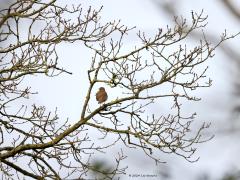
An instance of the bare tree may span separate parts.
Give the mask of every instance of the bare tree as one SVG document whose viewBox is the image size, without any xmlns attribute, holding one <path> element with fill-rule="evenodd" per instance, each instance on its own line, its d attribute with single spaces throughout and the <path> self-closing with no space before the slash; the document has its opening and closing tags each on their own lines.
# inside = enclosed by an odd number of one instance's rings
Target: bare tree
<svg viewBox="0 0 240 180">
<path fill-rule="evenodd" d="M 240 69 L 240 53 L 238 52 L 238 48 L 236 48 L 230 44 L 225 43 L 220 46 L 222 52 L 229 58 L 226 60 L 230 61 L 229 60 L 234 63 L 234 67 L 237 68 L 236 74 L 235 77 L 236 81 L 234 85 L 235 86 L 235 90 L 234 95 L 235 93 L 236 98 L 238 98 L 240 93 L 240 86 L 238 81 L 239 73 L 238 69 Z M 180 4 L 184 2 L 174 0 L 170 1 L 169 2 L 165 1 L 154 0 L 153 3 L 156 4 L 160 11 L 164 11 L 167 15 L 171 17 L 176 15 L 176 14 L 180 13 L 178 6 Z M 220 0 L 221 4 L 222 4 L 224 9 L 230 13 L 231 19 L 232 21 L 236 20 L 239 21 L 240 19 L 240 12 L 238 7 L 237 2 L 229 0 Z M 204 35 L 206 35 L 207 39 L 213 42 L 217 43 L 218 39 L 218 35 L 216 35 L 216 32 L 208 32 Z M 237 118 L 235 117 L 236 113 L 239 113 L 240 109 L 240 108 L 239 104 L 234 104 L 233 108 L 233 112 L 230 114 L 235 116 L 233 117 L 228 118 L 231 119 L 238 119 L 238 115 Z M 234 125 L 234 128 L 226 129 L 228 127 L 222 127 L 224 128 L 218 131 L 225 132 L 238 132 L 239 130 L 239 126 Z M 201 37 L 201 33 L 197 32 L 193 32 L 195 33 L 191 33 L 191 35 L 192 39 L 196 39 L 197 40 Z"/>
<path fill-rule="evenodd" d="M 211 133 L 215 134 L 216 138 L 215 142 L 212 142 L 214 148 L 211 149 L 206 153 L 213 152 L 220 149 L 218 148 L 223 146 L 220 142 L 218 145 L 217 139 L 228 138 L 230 143 L 234 138 L 239 136 L 240 129 L 239 122 L 239 116 L 240 108 L 239 104 L 240 88 L 239 84 L 240 54 L 238 50 L 238 45 L 233 43 L 238 39 L 234 39 L 236 40 L 230 42 L 221 44 L 219 47 L 221 51 L 227 58 L 222 58 L 227 68 L 223 70 L 225 71 L 219 70 L 220 75 L 223 72 L 227 72 L 227 69 L 231 68 L 231 80 L 227 82 L 223 89 L 230 86 L 233 90 L 232 93 L 224 93 L 224 96 L 231 98 L 231 101 L 226 104 L 231 109 L 218 110 L 219 117 L 215 117 L 210 120 L 216 121 L 215 125 L 216 129 L 211 129 Z M 227 22 L 229 22 L 237 27 L 238 23 L 240 19 L 240 9 L 237 1 L 225 0 L 218 1 L 214 1 L 212 6 L 208 3 L 202 3 L 202 8 L 204 9 L 210 6 L 209 12 L 215 12 L 212 14 L 219 14 L 218 11 L 221 12 L 222 16 L 228 18 Z M 238 165 L 238 155 L 232 154 L 233 159 L 229 158 L 231 162 L 231 169 L 223 167 L 220 174 L 219 173 L 211 175 L 214 168 L 212 169 L 206 169 L 204 176 L 202 171 L 199 173 L 202 179 L 217 179 L 213 176 L 222 176 L 222 179 L 239 179 L 239 174 L 240 170 L 234 169 L 236 163 Z M 163 12 L 169 18 L 177 14 L 183 13 L 185 5 L 189 3 L 188 2 L 172 0 L 168 1 L 153 0 L 153 2 L 159 10 L 159 12 Z M 217 28 L 207 31 L 205 35 L 209 41 L 217 43 L 218 37 Z M 189 37 L 193 40 L 197 40 L 201 37 L 201 33 L 197 32 L 193 32 Z M 229 150 L 238 148 L 238 143 L 233 145 L 226 145 L 227 149 Z M 224 123 L 218 123 L 224 113 L 229 115 L 225 119 Z M 233 30 L 235 29 L 226 24 L 222 22 L 222 27 Z M 225 149 L 221 149 L 219 152 L 223 153 Z M 227 102 L 221 100 L 223 105 Z M 219 106 L 215 106 L 215 110 L 217 110 Z M 175 163 L 169 163 L 170 166 Z M 212 28 L 215 24 L 211 24 Z M 178 176 L 176 173 L 172 175 Z M 214 159 L 209 160 L 214 162 Z M 196 166 L 196 171 L 198 168 Z M 196 173 L 197 171 L 194 173 L 198 176 Z"/>
<path fill-rule="evenodd" d="M 14 179 L 26 176 L 36 179 L 54 179 L 81 178 L 88 177 L 90 171 L 95 171 L 103 174 L 106 178 L 111 179 L 120 174 L 124 174 L 126 168 L 120 166 L 120 162 L 126 157 L 121 149 L 117 155 L 115 168 L 105 171 L 97 168 L 91 164 L 91 159 L 99 152 L 104 152 L 116 145 L 124 146 L 130 148 L 142 149 L 144 153 L 158 163 L 163 161 L 159 158 L 158 151 L 179 155 L 191 162 L 198 160 L 192 156 L 196 149 L 194 145 L 212 138 L 202 139 L 201 132 L 210 125 L 204 123 L 194 135 L 190 128 L 196 113 L 187 116 L 181 113 L 181 105 L 185 100 L 196 101 L 201 99 L 190 94 L 198 88 L 211 86 L 211 81 L 205 75 L 207 67 L 198 69 L 209 58 L 214 57 L 214 50 L 224 41 L 235 36 L 227 36 L 225 32 L 216 45 L 211 45 L 204 36 L 195 47 L 191 48 L 185 44 L 188 36 L 191 32 L 201 30 L 206 26 L 206 18 L 203 14 L 191 13 L 191 22 L 188 26 L 186 19 L 179 17 L 175 18 L 175 26 L 157 30 L 156 36 L 148 37 L 143 31 L 137 33 L 140 43 L 126 53 L 123 47 L 123 40 L 133 28 L 128 28 L 117 21 L 101 24 L 100 11 L 90 8 L 86 11 L 80 6 L 61 6 L 54 0 L 47 2 L 40 0 L 15 1 L 6 9 L 1 10 L 0 21 L 0 56 L 0 88 L 1 92 L 0 107 L 0 162 L 1 176 L 6 179 Z M 57 46 L 64 42 L 73 43 L 77 41 L 82 42 L 88 49 L 92 50 L 92 62 L 88 72 L 89 85 L 81 111 L 81 116 L 72 124 L 67 122 L 60 124 L 59 118 L 55 112 L 47 112 L 44 106 L 33 105 L 29 107 L 23 104 L 18 110 L 16 104 L 20 99 L 27 99 L 32 96 L 31 87 L 23 88 L 22 83 L 25 77 L 37 74 L 53 77 L 63 73 L 72 74 L 58 65 Z M 105 103 L 98 106 L 91 106 L 91 102 L 96 101 L 93 88 L 101 86 L 114 88 L 123 93 L 114 99 L 108 99 Z M 164 115 L 147 114 L 145 110 L 165 98 L 172 102 L 171 114 Z M 102 136 L 97 140 L 101 141 L 101 145 L 97 144 L 89 134 L 89 129 L 96 129 Z M 76 18 L 72 20 L 66 19 L 66 14 Z M 105 139 L 112 140 L 102 142 Z"/>
</svg>

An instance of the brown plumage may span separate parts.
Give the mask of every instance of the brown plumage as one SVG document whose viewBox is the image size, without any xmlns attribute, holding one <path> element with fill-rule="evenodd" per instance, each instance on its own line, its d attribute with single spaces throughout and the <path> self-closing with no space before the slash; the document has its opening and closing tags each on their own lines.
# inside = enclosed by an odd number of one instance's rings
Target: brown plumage
<svg viewBox="0 0 240 180">
<path fill-rule="evenodd" d="M 100 104 L 106 101 L 108 97 L 107 93 L 106 92 L 104 87 L 100 87 L 98 92 L 96 94 L 96 99 L 98 102 Z"/>
</svg>

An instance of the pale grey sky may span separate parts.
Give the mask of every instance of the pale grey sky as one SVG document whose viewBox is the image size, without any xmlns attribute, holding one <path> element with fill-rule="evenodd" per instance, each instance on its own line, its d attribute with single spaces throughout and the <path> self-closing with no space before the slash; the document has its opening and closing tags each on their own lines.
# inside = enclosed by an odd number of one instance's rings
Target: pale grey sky
<svg viewBox="0 0 240 180">
<path fill-rule="evenodd" d="M 53 109 L 57 106 L 62 120 L 69 116 L 71 123 L 78 120 L 84 95 L 86 91 L 87 78 L 86 73 L 90 62 L 91 54 L 82 48 L 82 45 L 76 43 L 62 46 L 59 50 L 59 61 L 63 66 L 74 73 L 73 75 L 62 75 L 58 77 L 52 78 L 33 77 L 31 81 L 32 87 L 40 93 L 32 98 L 41 104 L 46 105 L 49 109 Z M 195 163 L 190 163 L 181 158 L 174 156 L 163 156 L 163 159 L 168 161 L 169 167 L 173 176 L 171 180 L 192 180 L 197 176 L 205 172 L 210 173 L 213 178 L 219 178 L 224 171 L 233 166 L 240 169 L 238 152 L 240 151 L 237 139 L 231 136 L 217 136 L 211 141 L 200 145 L 196 155 L 201 157 L 199 161 Z M 227 123 L 228 113 L 231 108 L 231 103 L 233 99 L 231 95 L 232 91 L 232 84 L 233 68 L 230 63 L 226 60 L 226 56 L 218 50 L 215 57 L 208 62 L 209 68 L 208 73 L 213 81 L 213 87 L 199 90 L 199 96 L 202 97 L 202 101 L 190 105 L 186 111 L 198 113 L 197 120 L 211 122 L 213 130 Z M 82 3 L 86 8 L 88 4 L 93 4 L 93 7 L 98 8 L 102 5 L 104 6 L 101 16 L 105 22 L 116 19 L 121 19 L 123 24 L 130 26 L 138 26 L 136 28 L 151 34 L 159 27 L 164 27 L 168 24 L 172 24 L 172 19 L 159 9 L 153 1 L 127 0 L 118 1 L 116 0 L 109 1 L 105 0 L 101 1 L 84 1 L 76 0 L 70 2 L 78 3 Z M 203 0 L 199 1 L 185 0 L 179 0 L 178 7 L 178 13 L 189 19 L 191 10 L 199 12 L 203 9 L 205 14 L 209 16 L 206 32 L 217 35 L 227 29 L 230 33 L 234 33 L 240 30 L 239 26 L 233 21 L 228 12 L 226 12 L 218 0 Z M 143 157 L 142 151 L 137 153 L 131 153 L 129 159 L 126 163 L 129 167 L 127 172 L 138 173 L 142 172 L 156 174 L 156 167 L 153 161 L 144 157 L 144 164 L 139 162 L 139 156 Z M 126 46 L 134 45 L 135 38 L 134 34 L 130 34 Z M 230 42 L 239 46 L 239 37 Z M 113 92 L 112 96 L 116 95 Z"/>
</svg>

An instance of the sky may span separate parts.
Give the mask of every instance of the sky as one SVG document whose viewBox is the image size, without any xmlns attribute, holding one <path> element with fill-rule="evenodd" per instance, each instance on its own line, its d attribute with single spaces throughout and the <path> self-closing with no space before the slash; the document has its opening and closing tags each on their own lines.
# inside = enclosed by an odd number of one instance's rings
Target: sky
<svg viewBox="0 0 240 180">
<path fill-rule="evenodd" d="M 69 118 L 71 122 L 76 122 L 79 118 L 81 107 L 86 90 L 87 78 L 86 73 L 89 66 L 90 52 L 84 49 L 81 44 L 66 44 L 59 48 L 59 63 L 64 67 L 73 73 L 73 75 L 63 75 L 53 78 L 31 77 L 29 81 L 33 87 L 39 94 L 33 97 L 32 101 L 47 106 L 50 110 L 58 106 L 58 111 L 62 119 Z M 126 163 L 129 167 L 127 171 L 129 174 L 133 173 L 156 174 L 156 169 L 161 168 L 167 168 L 171 173 L 171 180 L 177 180 L 181 179 L 190 180 L 200 176 L 204 173 L 208 173 L 213 178 L 217 179 L 226 171 L 233 168 L 240 169 L 238 152 L 240 151 L 239 141 L 235 135 L 230 135 L 216 134 L 215 138 L 211 141 L 200 145 L 196 155 L 201 157 L 197 163 L 190 163 L 179 157 L 165 155 L 163 158 L 169 163 L 156 167 L 154 162 L 145 157 L 139 163 L 139 156 L 142 157 L 142 152 L 129 152 L 130 156 Z M 235 100 L 232 95 L 233 93 L 233 77 L 236 71 L 232 64 L 222 52 L 218 49 L 214 58 L 208 62 L 209 68 L 208 74 L 213 80 L 213 84 L 212 88 L 202 89 L 199 95 L 203 101 L 189 105 L 186 111 L 192 112 L 197 112 L 197 120 L 201 122 L 204 121 L 212 123 L 210 134 L 220 128 L 230 125 L 229 120 L 229 113 L 233 105 Z M 153 35 L 157 28 L 164 27 L 168 24 L 172 24 L 173 17 L 166 15 L 163 9 L 158 8 L 157 4 L 153 1 L 139 0 L 126 0 L 118 1 L 114 0 L 110 1 L 105 0 L 99 1 L 85 1 L 75 0 L 74 3 L 82 3 L 83 7 L 91 6 L 98 8 L 103 4 L 103 10 L 101 14 L 103 23 L 116 19 L 121 19 L 122 24 L 128 25 L 129 27 L 136 26 L 136 28 Z M 208 24 L 205 32 L 216 35 L 220 34 L 226 29 L 231 33 L 235 33 L 240 30 L 239 26 L 219 1 L 215 0 L 210 1 L 208 0 L 195 1 L 187 0 L 181 0 L 177 3 L 178 15 L 189 18 L 192 10 L 198 12 L 203 9 L 205 14 L 208 15 Z M 137 37 L 131 33 L 126 41 L 126 48 L 134 43 Z M 239 46 L 239 37 L 228 42 L 233 46 Z M 114 92 L 110 98 L 115 96 Z M 108 87 L 106 91 L 111 91 Z M 163 2 L 172 2 L 167 0 Z"/>
</svg>

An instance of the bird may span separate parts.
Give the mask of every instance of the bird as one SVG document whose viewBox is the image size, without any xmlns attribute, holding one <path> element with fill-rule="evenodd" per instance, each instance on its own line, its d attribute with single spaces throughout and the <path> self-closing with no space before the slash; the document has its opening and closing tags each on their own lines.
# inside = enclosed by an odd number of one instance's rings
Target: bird
<svg viewBox="0 0 240 180">
<path fill-rule="evenodd" d="M 96 94 L 96 99 L 98 102 L 98 104 L 100 104 L 106 101 L 108 97 L 107 92 L 106 92 L 104 87 L 100 87 L 97 93 Z"/>
</svg>

